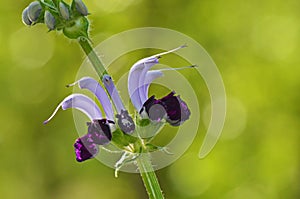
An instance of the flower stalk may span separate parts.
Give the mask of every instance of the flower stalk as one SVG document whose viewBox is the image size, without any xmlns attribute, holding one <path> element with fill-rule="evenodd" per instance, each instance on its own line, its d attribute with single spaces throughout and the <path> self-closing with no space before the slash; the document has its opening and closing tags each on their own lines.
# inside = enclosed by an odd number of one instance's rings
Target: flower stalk
<svg viewBox="0 0 300 199">
<path fill-rule="evenodd" d="M 147 191 L 149 198 L 150 199 L 164 199 L 164 197 L 157 177 L 153 169 L 153 167 L 151 162 L 150 155 L 147 153 L 142 153 L 137 160 L 137 164 L 145 187 Z"/>
<path fill-rule="evenodd" d="M 103 75 L 108 74 L 108 73 L 97 55 L 95 51 L 94 51 L 87 38 L 83 37 L 80 37 L 78 40 L 79 43 L 81 47 L 85 53 L 88 57 L 93 66 L 99 77 L 101 80 L 103 77 Z"/>
</svg>

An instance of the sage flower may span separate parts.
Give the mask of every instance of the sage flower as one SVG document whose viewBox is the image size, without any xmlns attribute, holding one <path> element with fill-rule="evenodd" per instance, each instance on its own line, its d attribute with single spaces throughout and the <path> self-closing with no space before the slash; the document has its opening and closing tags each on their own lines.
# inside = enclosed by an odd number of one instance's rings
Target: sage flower
<svg viewBox="0 0 300 199">
<path fill-rule="evenodd" d="M 90 91 L 95 95 L 102 106 L 105 116 L 103 117 L 100 109 L 93 100 L 85 95 L 76 93 L 68 96 L 61 102 L 50 117 L 44 123 L 48 123 L 55 115 L 60 108 L 64 110 L 71 108 L 78 109 L 87 115 L 90 120 L 87 124 L 88 126 L 87 134 L 75 140 L 74 146 L 77 161 L 81 162 L 94 157 L 98 154 L 99 147 L 107 144 L 111 142 L 114 130 L 119 129 L 126 134 L 132 134 L 135 130 L 135 122 L 129 114 L 122 101 L 112 79 L 109 75 L 103 75 L 102 82 L 107 91 L 105 91 L 97 81 L 90 77 L 84 77 L 72 84 L 69 84 L 68 87 L 77 85 L 82 89 L 86 89 Z M 150 70 L 155 64 L 159 63 L 160 56 L 173 52 L 183 47 L 181 47 L 143 59 L 135 63 L 130 70 L 128 78 L 128 90 L 132 103 L 142 119 L 149 119 L 153 122 L 167 122 L 173 126 L 179 126 L 190 117 L 190 111 L 186 103 L 173 91 L 161 99 L 156 99 L 154 95 L 148 98 L 148 92 L 150 84 L 157 78 L 163 76 L 163 70 Z M 113 108 L 112 103 L 114 104 L 115 112 Z M 112 100 L 109 99 L 108 94 Z"/>
<path fill-rule="evenodd" d="M 153 121 L 159 122 L 165 119 L 169 124 L 173 126 L 177 126 L 181 124 L 188 119 L 190 115 L 190 111 L 186 103 L 179 96 L 175 96 L 175 92 L 173 90 L 171 93 L 160 99 L 156 99 L 154 95 L 148 98 L 148 93 L 149 87 L 152 81 L 159 77 L 163 76 L 163 70 L 150 70 L 153 66 L 159 63 L 159 58 L 163 55 L 170 53 L 185 47 L 186 46 L 181 46 L 172 50 L 154 55 L 140 60 L 134 64 L 130 70 L 128 78 L 128 91 L 130 95 L 131 100 L 133 104 L 137 110 L 142 116 L 144 115 Z"/>
<path fill-rule="evenodd" d="M 87 123 L 88 127 L 88 133 L 81 137 L 76 140 L 74 145 L 76 157 L 77 161 L 81 162 L 96 156 L 99 150 L 98 146 L 107 144 L 111 141 L 112 137 L 112 131 L 114 131 L 115 127 L 112 105 L 106 93 L 97 81 L 93 79 L 88 77 L 84 77 L 70 86 L 78 84 L 80 88 L 90 90 L 97 97 L 103 108 L 105 113 L 105 117 L 103 117 L 100 109 L 93 100 L 85 95 L 81 94 L 74 94 L 70 95 L 63 100 L 58 106 L 55 110 L 53 114 L 44 122 L 44 124 L 48 123 L 55 115 L 60 108 L 64 110 L 71 108 L 74 108 L 83 112 L 91 121 Z"/>
</svg>

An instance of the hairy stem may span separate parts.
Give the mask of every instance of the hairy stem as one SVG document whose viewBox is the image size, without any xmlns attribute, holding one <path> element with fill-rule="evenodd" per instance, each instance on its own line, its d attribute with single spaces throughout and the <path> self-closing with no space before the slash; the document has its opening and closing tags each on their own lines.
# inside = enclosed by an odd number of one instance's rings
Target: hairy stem
<svg viewBox="0 0 300 199">
<path fill-rule="evenodd" d="M 153 167 L 151 163 L 150 156 L 148 153 L 142 153 L 138 159 L 137 158 L 137 163 L 141 176 L 150 199 L 164 199 L 164 197 L 161 189 L 156 175 L 153 169 Z"/>
<path fill-rule="evenodd" d="M 105 68 L 99 58 L 95 52 L 87 39 L 83 37 L 79 38 L 79 43 L 80 45 L 91 62 L 95 70 L 100 78 L 101 80 L 103 76 L 103 75 L 108 74 Z"/>
</svg>

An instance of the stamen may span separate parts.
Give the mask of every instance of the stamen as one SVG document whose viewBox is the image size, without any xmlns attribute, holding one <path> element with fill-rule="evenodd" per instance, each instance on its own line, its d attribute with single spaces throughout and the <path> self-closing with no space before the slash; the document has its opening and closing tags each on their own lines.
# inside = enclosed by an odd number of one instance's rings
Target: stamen
<svg viewBox="0 0 300 199">
<path fill-rule="evenodd" d="M 185 43 L 184 45 L 182 45 L 178 47 L 165 52 L 160 53 L 152 56 L 151 57 L 161 58 L 162 55 L 170 54 L 171 53 L 179 50 L 183 48 L 188 47 Z"/>
<path fill-rule="evenodd" d="M 165 71 L 180 70 L 192 68 L 198 67 L 198 65 L 192 65 L 190 66 L 181 67 L 175 68 L 168 68 L 158 69 L 158 71 Z"/>
<path fill-rule="evenodd" d="M 48 119 L 43 122 L 44 125 L 48 123 L 56 114 L 62 105 L 64 101 L 62 101 L 56 108 L 52 114 Z"/>
</svg>

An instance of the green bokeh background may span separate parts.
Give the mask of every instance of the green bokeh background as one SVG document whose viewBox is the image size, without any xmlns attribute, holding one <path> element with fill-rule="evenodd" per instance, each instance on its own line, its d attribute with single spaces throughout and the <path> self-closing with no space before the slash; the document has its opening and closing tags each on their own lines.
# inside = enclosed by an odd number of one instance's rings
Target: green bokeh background
<svg viewBox="0 0 300 199">
<path fill-rule="evenodd" d="M 217 65 L 223 77 L 228 99 L 228 108 L 227 119 L 222 136 L 212 153 L 204 159 L 198 159 L 198 153 L 206 129 L 205 118 L 201 120 L 201 127 L 193 144 L 185 154 L 172 165 L 157 172 L 166 198 L 187 199 L 300 199 L 299 149 L 300 111 L 299 105 L 300 73 L 300 39 L 300 1 L 296 0 L 281 1 L 277 0 L 254 1 L 226 0 L 163 0 L 97 0 L 91 1 L 85 0 L 92 14 L 89 18 L 92 23 L 91 33 L 97 43 L 114 34 L 133 28 L 148 26 L 164 27 L 179 31 L 197 40 L 209 53 Z M 85 56 L 75 41 L 71 42 L 58 33 L 47 33 L 46 27 L 42 25 L 28 28 L 22 24 L 20 15 L 30 1 L 1 1 L 0 12 L 0 84 L 1 88 L 0 115 L 0 198 L 52 199 L 107 198 L 127 198 L 134 199 L 147 198 L 142 182 L 138 174 L 121 173 L 118 179 L 114 178 L 114 171 L 95 160 L 79 164 L 74 160 L 73 142 L 77 137 L 71 110 L 58 115 L 55 121 L 46 126 L 42 126 L 42 121 L 47 118 L 57 103 L 71 91 L 63 86 L 73 81 Z M 201 116 L 207 114 L 208 95 L 205 91 L 200 102 Z M 194 80 L 194 84 L 205 88 L 203 81 Z"/>
</svg>

